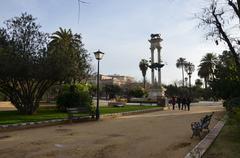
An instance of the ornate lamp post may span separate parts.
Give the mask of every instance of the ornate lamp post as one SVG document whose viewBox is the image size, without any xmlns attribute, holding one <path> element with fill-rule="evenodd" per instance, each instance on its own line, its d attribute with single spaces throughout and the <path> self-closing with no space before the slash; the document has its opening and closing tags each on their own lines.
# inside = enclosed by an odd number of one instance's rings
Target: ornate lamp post
<svg viewBox="0 0 240 158">
<path fill-rule="evenodd" d="M 185 71 L 186 71 L 189 77 L 189 94 L 191 97 L 191 78 L 193 71 L 194 73 L 195 68 L 194 64 L 193 64 L 189 62 L 188 62 L 185 67 Z"/>
<path fill-rule="evenodd" d="M 100 61 L 103 57 L 104 53 L 99 50 L 96 52 L 94 52 L 95 58 L 97 59 L 98 63 L 97 79 L 97 99 L 96 114 L 96 119 L 98 120 L 100 118 L 99 103 L 99 65 Z"/>
</svg>

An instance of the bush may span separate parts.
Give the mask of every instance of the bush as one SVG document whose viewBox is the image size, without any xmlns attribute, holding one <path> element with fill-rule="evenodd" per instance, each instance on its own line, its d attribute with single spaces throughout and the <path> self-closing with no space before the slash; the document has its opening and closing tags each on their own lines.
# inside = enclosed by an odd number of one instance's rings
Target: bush
<svg viewBox="0 0 240 158">
<path fill-rule="evenodd" d="M 91 109 L 92 111 L 92 106 L 93 102 L 92 98 L 90 94 L 88 85 L 85 85 L 80 84 L 76 85 L 64 85 L 62 89 L 62 93 L 57 97 L 57 108 L 61 111 L 66 111 L 66 108 L 77 107 L 88 107 L 90 111 Z"/>
<path fill-rule="evenodd" d="M 143 95 L 146 95 L 146 93 L 144 89 L 140 87 L 136 87 L 132 89 L 129 91 L 129 96 L 137 98 L 141 98 L 145 96 Z"/>
<path fill-rule="evenodd" d="M 224 101 L 223 105 L 226 109 L 228 111 L 233 112 L 236 108 L 240 108 L 240 97 L 235 97 L 237 98 L 233 98 L 229 100 L 225 101 Z"/>
</svg>

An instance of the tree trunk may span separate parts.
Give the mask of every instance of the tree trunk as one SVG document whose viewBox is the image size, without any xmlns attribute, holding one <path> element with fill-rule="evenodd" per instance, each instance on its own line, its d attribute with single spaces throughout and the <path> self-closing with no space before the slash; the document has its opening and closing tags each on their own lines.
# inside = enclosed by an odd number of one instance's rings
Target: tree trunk
<svg viewBox="0 0 240 158">
<path fill-rule="evenodd" d="M 49 89 L 55 82 L 56 81 L 40 80 L 16 80 L 12 79 L 12 80 L 7 82 L 5 81 L 0 81 L 0 91 L 6 95 L 7 96 L 8 96 L 11 102 L 17 109 L 20 113 L 30 115 L 34 113 L 35 113 L 39 106 L 39 103 L 42 97 L 48 88 Z"/>
<path fill-rule="evenodd" d="M 143 79 L 144 89 L 146 88 L 146 77 L 144 75 Z"/>
<path fill-rule="evenodd" d="M 207 81 L 206 76 L 204 79 L 205 89 L 207 89 Z"/>
<path fill-rule="evenodd" d="M 184 66 L 182 66 L 182 78 L 183 88 L 184 86 L 184 69 L 183 71 Z"/>
</svg>

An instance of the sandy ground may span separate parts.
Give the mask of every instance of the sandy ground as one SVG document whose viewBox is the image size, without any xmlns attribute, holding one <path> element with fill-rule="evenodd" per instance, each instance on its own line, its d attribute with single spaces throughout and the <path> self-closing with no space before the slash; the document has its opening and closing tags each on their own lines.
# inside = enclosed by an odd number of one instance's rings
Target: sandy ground
<svg viewBox="0 0 240 158">
<path fill-rule="evenodd" d="M 0 133 L 0 158 L 114 158 L 182 158 L 200 141 L 199 138 L 190 139 L 191 134 L 190 123 L 198 120 L 207 113 L 215 111 L 215 113 L 210 126 L 213 127 L 216 122 L 223 116 L 224 110 L 219 103 L 202 103 L 193 105 L 190 112 L 186 111 L 170 110 L 150 113 L 138 115 L 126 116 L 113 119 L 106 119 L 94 122 L 79 123 L 47 127 Z"/>
</svg>

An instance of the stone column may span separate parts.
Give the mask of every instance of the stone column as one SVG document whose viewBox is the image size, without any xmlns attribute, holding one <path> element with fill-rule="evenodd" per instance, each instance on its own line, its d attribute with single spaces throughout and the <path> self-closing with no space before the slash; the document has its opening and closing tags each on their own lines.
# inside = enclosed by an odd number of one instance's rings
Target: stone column
<svg viewBox="0 0 240 158">
<path fill-rule="evenodd" d="M 161 82 L 162 84 L 161 79 L 161 68 L 158 68 L 158 86 L 161 87 Z M 161 53 L 160 55 L 161 51 L 161 47 L 160 47 L 157 49 L 158 53 L 158 64 L 161 64 Z"/>
<path fill-rule="evenodd" d="M 154 62 L 154 48 L 150 48 L 151 52 L 151 64 L 155 63 Z M 154 80 L 155 76 L 154 78 L 154 70 L 152 67 L 151 72 L 151 77 L 152 85 L 154 85 L 155 81 Z"/>
</svg>

